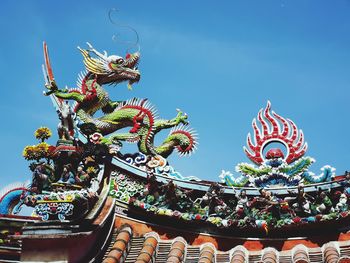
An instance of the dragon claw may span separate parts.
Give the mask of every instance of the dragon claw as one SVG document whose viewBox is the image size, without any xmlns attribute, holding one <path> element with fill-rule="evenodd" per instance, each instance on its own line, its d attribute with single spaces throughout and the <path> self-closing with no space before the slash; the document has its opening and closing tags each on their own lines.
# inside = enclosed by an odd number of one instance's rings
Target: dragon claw
<svg viewBox="0 0 350 263">
<path fill-rule="evenodd" d="M 188 124 L 187 118 L 189 118 L 185 115 L 184 115 L 180 116 L 180 118 L 179 122 L 180 122 L 186 125 Z"/>
<path fill-rule="evenodd" d="M 56 80 L 51 80 L 50 83 L 45 84 L 45 86 L 48 91 L 43 91 L 43 92 L 45 96 L 49 96 L 49 95 L 59 92 L 66 93 L 70 90 L 67 88 L 66 88 L 62 90 L 58 89 L 58 87 L 55 81 Z"/>
<path fill-rule="evenodd" d="M 45 86 L 48 90 L 53 92 L 54 91 L 58 90 L 57 84 L 56 84 L 55 80 L 50 80 L 50 82 L 46 84 L 45 85 Z"/>
<path fill-rule="evenodd" d="M 183 125 L 187 125 L 188 124 L 187 117 L 188 119 L 188 115 L 187 114 L 182 112 L 180 109 L 176 109 L 177 113 L 178 111 L 176 118 L 176 125 L 180 123 L 185 124 Z"/>
</svg>

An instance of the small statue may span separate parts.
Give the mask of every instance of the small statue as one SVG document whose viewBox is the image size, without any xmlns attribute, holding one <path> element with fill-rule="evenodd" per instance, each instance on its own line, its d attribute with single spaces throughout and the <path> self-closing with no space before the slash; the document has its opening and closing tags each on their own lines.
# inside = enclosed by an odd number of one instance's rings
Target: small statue
<svg viewBox="0 0 350 263">
<path fill-rule="evenodd" d="M 292 204 L 292 207 L 296 213 L 302 216 L 306 215 L 310 215 L 312 211 L 311 210 L 311 202 L 313 202 L 316 200 L 312 196 L 304 192 L 304 190 L 303 186 L 299 185 L 297 194 L 294 193 L 290 191 L 288 191 L 290 194 L 295 196 L 294 198 L 287 200 L 289 201 L 287 202 Z"/>
<path fill-rule="evenodd" d="M 147 179 L 148 181 L 143 194 L 145 196 L 149 195 L 153 195 L 155 199 L 157 199 L 159 198 L 159 194 L 160 190 L 159 184 L 156 179 L 156 177 L 152 171 L 149 171 L 147 177 Z"/>
<path fill-rule="evenodd" d="M 163 199 L 162 205 L 163 205 L 170 209 L 174 210 L 183 211 L 187 211 L 193 206 L 193 202 L 189 196 L 192 192 L 190 191 L 185 190 L 177 186 L 173 181 L 174 180 L 170 180 L 168 183 L 158 188 L 156 181 L 152 183 L 151 189 L 153 188 L 155 192 L 153 193 L 161 192 L 165 194 L 159 199 Z"/>
<path fill-rule="evenodd" d="M 222 186 L 215 182 L 211 184 L 208 190 L 204 196 L 203 196 L 201 201 L 201 205 L 206 205 L 209 207 L 208 212 L 209 216 L 211 214 L 215 214 L 220 216 L 224 216 L 228 211 L 229 210 L 227 205 L 224 201 L 222 197 L 224 190 Z"/>
<path fill-rule="evenodd" d="M 201 199 L 200 203 L 202 207 L 205 206 L 209 205 L 210 202 L 212 197 L 215 196 L 217 196 L 221 190 L 221 186 L 217 183 L 215 182 L 211 184 L 209 188 L 205 194 Z"/>
<path fill-rule="evenodd" d="M 90 185 L 91 178 L 89 174 L 86 172 L 84 170 L 82 165 L 79 165 L 77 169 L 77 171 L 75 175 L 75 182 L 76 184 L 81 186 L 85 188 L 89 187 Z"/>
<path fill-rule="evenodd" d="M 271 193 L 262 188 L 260 189 L 259 190 L 260 196 L 255 197 L 252 201 L 252 206 L 253 206 L 259 210 L 261 210 L 266 209 L 269 205 L 269 204 Z"/>
<path fill-rule="evenodd" d="M 248 202 L 248 198 L 246 194 L 246 190 L 242 190 L 238 195 L 236 195 L 238 201 L 237 202 L 236 211 L 240 209 L 242 209 L 246 207 Z"/>
<path fill-rule="evenodd" d="M 257 200 L 258 203 L 262 209 L 260 211 L 263 213 L 271 213 L 273 218 L 278 219 L 280 219 L 280 200 L 269 191 L 268 191 L 264 189 L 260 189 L 259 191 L 261 195 Z"/>
<path fill-rule="evenodd" d="M 247 212 L 248 206 L 248 198 L 246 194 L 246 190 L 241 190 L 239 194 L 236 194 L 237 202 L 237 204 L 235 208 L 235 212 L 234 213 L 240 218 L 242 218 L 248 214 L 248 210 Z"/>
<path fill-rule="evenodd" d="M 334 212 L 334 210 L 331 199 L 330 199 L 326 193 L 319 188 L 318 191 L 318 195 L 315 201 L 315 204 L 316 212 L 320 214 L 327 214 L 331 212 Z"/>
<path fill-rule="evenodd" d="M 173 180 L 170 180 L 167 184 L 162 186 L 162 189 L 165 194 L 165 198 L 164 203 L 167 204 L 170 209 L 174 210 L 178 210 L 179 208 L 178 201 L 178 197 L 176 192 L 177 188 L 176 184 L 174 184 Z"/>
<path fill-rule="evenodd" d="M 344 188 L 345 193 L 348 195 L 350 195 L 350 172 L 346 171 L 345 172 L 345 180 L 341 181 L 340 183 Z"/>
<path fill-rule="evenodd" d="M 348 207 L 347 200 L 348 202 L 348 199 L 345 193 L 341 193 L 339 199 L 338 203 L 336 204 L 335 211 L 340 212 L 342 212 L 347 211 Z"/>
<path fill-rule="evenodd" d="M 49 180 L 53 173 L 52 169 L 49 168 L 48 165 L 43 162 L 39 162 L 41 163 L 36 164 L 33 171 L 32 181 L 30 191 L 33 192 L 38 193 L 42 193 L 43 190 L 49 190 L 50 186 L 50 180 Z"/>
<path fill-rule="evenodd" d="M 180 211 L 189 211 L 192 207 L 193 209 L 194 204 L 193 200 L 191 198 L 192 193 L 193 195 L 193 190 L 190 190 L 182 189 L 178 187 L 178 194 L 177 194 L 179 199 L 179 203 L 178 204 L 180 208 Z"/>
<path fill-rule="evenodd" d="M 75 184 L 75 176 L 73 172 L 72 173 L 72 168 L 70 164 L 67 164 L 63 166 L 63 170 L 59 181 L 58 182 L 60 183 Z"/>
<path fill-rule="evenodd" d="M 62 105 L 61 110 L 57 112 L 60 120 L 60 122 L 57 129 L 59 138 L 63 140 L 73 140 L 74 130 L 73 113 L 71 108 L 68 103 L 68 101 L 65 101 Z"/>
</svg>

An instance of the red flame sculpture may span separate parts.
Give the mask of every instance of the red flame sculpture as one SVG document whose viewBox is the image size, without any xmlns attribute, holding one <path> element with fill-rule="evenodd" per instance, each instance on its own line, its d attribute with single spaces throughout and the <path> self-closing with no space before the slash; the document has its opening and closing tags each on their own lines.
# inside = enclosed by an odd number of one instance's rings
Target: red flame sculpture
<svg viewBox="0 0 350 263">
<path fill-rule="evenodd" d="M 261 125 L 261 130 L 260 130 L 254 117 L 252 124 L 254 132 L 254 137 L 255 143 L 252 142 L 251 134 L 249 133 L 247 137 L 247 147 L 243 148 L 248 157 L 256 164 L 260 165 L 264 162 L 263 155 L 263 151 L 266 146 L 273 142 L 278 142 L 283 144 L 287 150 L 285 161 L 289 164 L 293 162 L 304 155 L 307 149 L 307 143 L 304 143 L 304 136 L 302 130 L 299 130 L 292 120 L 283 118 L 274 112 L 275 111 L 270 112 L 271 108 L 271 104 L 269 100 L 265 109 L 261 109 L 258 114 L 257 117 Z"/>
</svg>

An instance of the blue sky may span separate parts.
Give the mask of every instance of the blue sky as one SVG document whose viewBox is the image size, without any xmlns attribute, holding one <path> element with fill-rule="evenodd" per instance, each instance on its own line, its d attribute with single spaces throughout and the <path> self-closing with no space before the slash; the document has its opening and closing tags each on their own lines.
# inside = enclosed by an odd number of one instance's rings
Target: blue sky
<svg viewBox="0 0 350 263">
<path fill-rule="evenodd" d="M 55 130 L 57 119 L 49 99 L 41 94 L 44 89 L 41 68 L 43 62 L 42 41 L 47 40 L 56 80 L 60 86 L 74 86 L 77 74 L 84 69 L 81 56 L 76 47 L 85 45 L 86 40 L 98 49 L 125 56 L 126 46 L 112 41 L 112 35 L 118 33 L 127 39 L 132 37 L 128 31 L 109 23 L 108 12 L 110 8 L 118 8 L 117 21 L 134 27 L 139 32 L 142 58 L 139 67 L 142 73 L 142 80 L 129 92 L 124 84 L 108 88 L 112 99 L 119 100 L 135 97 L 148 98 L 157 107 L 161 117 L 172 118 L 176 113 L 175 109 L 180 108 L 189 114 L 190 124 L 199 132 L 200 144 L 197 152 L 189 158 L 180 158 L 175 155 L 170 158 L 171 163 L 184 175 L 194 175 L 204 179 L 217 180 L 222 169 L 233 171 L 236 163 L 248 160 L 243 151 L 247 133 L 252 131 L 251 122 L 260 108 L 265 107 L 266 101 L 270 99 L 274 110 L 281 115 L 293 119 L 302 130 L 309 145 L 308 154 L 318 160 L 311 168 L 316 173 L 325 163 L 337 167 L 337 175 L 350 168 L 349 112 L 350 56 L 350 1 L 300 0 L 276 0 L 209 1 L 63 1 L 57 2 L 43 1 L 13 1 L 5 0 L 1 2 L 0 17 L 0 27 L 1 115 L 2 150 L 0 154 L 1 166 L 1 186 L 16 181 L 23 181 L 31 178 L 26 162 L 21 155 L 24 145 L 36 143 L 33 134 L 34 130 L 41 126 L 47 126 Z"/>
</svg>

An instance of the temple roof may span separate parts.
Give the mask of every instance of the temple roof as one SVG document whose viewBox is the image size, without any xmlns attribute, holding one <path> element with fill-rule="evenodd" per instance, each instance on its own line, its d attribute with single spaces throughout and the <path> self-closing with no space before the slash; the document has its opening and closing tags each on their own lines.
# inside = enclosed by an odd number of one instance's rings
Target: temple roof
<svg viewBox="0 0 350 263">
<path fill-rule="evenodd" d="M 34 134 L 40 143 L 24 147 L 23 157 L 30 162 L 33 181 L 0 191 L 0 262 L 42 262 L 165 263 L 183 262 L 187 263 L 300 262 L 350 262 L 350 173 L 340 176 L 335 176 L 335 167 L 324 165 L 319 176 L 308 169 L 316 161 L 311 157 L 305 155 L 307 148 L 303 133 L 292 120 L 283 117 L 272 111 L 270 101 L 252 122 L 253 133 L 248 135 L 244 151 L 253 164 L 239 162 L 234 169 L 238 175 L 222 170 L 220 182 L 208 182 L 192 176 L 182 176 L 166 159 L 176 150 L 181 155 L 191 155 L 197 147 L 197 135 L 194 129 L 188 127 L 187 114 L 179 110 L 174 118 L 166 120 L 159 118 L 153 105 L 145 99 L 132 99 L 125 101 L 112 101 L 102 86 L 127 81 L 129 86 L 140 79 L 140 73 L 137 68 L 140 53 L 129 54 L 124 58 L 100 53 L 89 44 L 87 49 L 79 49 L 84 58 L 84 63 L 88 72 L 80 76 L 77 89 L 60 89 L 55 82 L 46 44 L 44 43 L 45 66 L 43 67 L 46 90 L 44 94 L 51 97 L 59 118 L 58 133 L 59 138 L 55 146 L 44 142 L 53 134 L 48 127 L 39 127 Z M 137 143 L 138 153 L 124 153 L 123 142 Z M 33 208 L 33 215 L 15 218 L 23 205 Z M 171 129 L 167 138 L 158 146 L 158 140 L 155 136 L 163 129 Z M 100 110 L 104 115 L 94 116 Z"/>
</svg>

